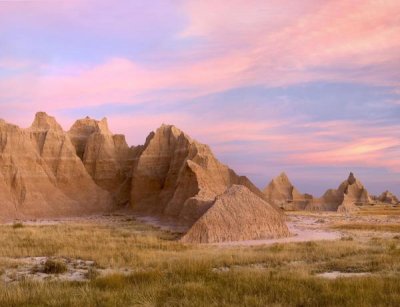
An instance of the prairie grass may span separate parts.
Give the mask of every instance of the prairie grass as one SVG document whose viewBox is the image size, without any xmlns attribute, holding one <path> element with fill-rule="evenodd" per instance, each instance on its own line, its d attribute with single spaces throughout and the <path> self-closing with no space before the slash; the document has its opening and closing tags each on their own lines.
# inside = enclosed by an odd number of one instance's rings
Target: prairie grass
<svg viewBox="0 0 400 307">
<path fill-rule="evenodd" d="M 375 216 L 379 215 L 388 216 L 399 216 L 400 214 L 400 206 L 398 205 L 394 206 L 385 204 L 387 205 L 364 206 L 361 206 L 359 211 L 355 214 L 362 216 Z"/>
<path fill-rule="evenodd" d="M 16 231 L 9 225 L 0 225 L 0 273 L 12 265 L 18 266 L 18 257 L 39 256 L 75 258 L 95 261 L 98 267 L 109 268 L 129 268 L 132 273 L 125 275 L 116 272 L 102 277 L 93 271 L 88 282 L 33 282 L 28 280 L 13 284 L 5 284 L 0 281 L 0 306 L 263 306 L 267 305 L 284 306 L 365 306 L 400 305 L 400 242 L 396 239 L 377 239 L 364 242 L 344 240 L 280 244 L 250 247 L 222 247 L 211 245 L 185 245 L 173 240 L 176 236 L 132 221 L 118 225 L 92 223 L 72 223 L 36 226 L 27 225 Z M 356 272 L 373 272 L 371 276 L 347 278 L 328 280 L 318 277 L 317 273 L 327 271 Z"/>
<path fill-rule="evenodd" d="M 376 231 L 395 232 L 399 232 L 400 234 L 400 224 L 387 224 L 367 223 L 348 223 L 346 224 L 341 224 L 333 225 L 332 228 L 346 230 L 357 230 Z"/>
</svg>

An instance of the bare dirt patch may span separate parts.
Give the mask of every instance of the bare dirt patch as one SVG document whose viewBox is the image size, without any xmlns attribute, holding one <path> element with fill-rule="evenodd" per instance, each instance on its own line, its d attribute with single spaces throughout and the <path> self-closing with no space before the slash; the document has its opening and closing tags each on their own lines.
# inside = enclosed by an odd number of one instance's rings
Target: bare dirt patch
<svg viewBox="0 0 400 307">
<path fill-rule="evenodd" d="M 328 279 L 346 278 L 357 277 L 363 277 L 370 276 L 373 274 L 369 272 L 353 273 L 345 272 L 333 271 L 331 272 L 326 272 L 318 274 L 316 274 L 316 276 Z"/>
<path fill-rule="evenodd" d="M 94 261 L 81 259 L 63 258 L 45 257 L 35 257 L 15 258 L 3 259 L 13 264 L 9 268 L 5 269 L 1 275 L 0 273 L 0 281 L 7 283 L 14 283 L 28 280 L 31 281 L 71 281 L 84 282 L 99 276 L 105 276 L 113 274 L 122 274 L 127 275 L 133 272 L 131 269 L 125 268 L 114 269 L 106 268 L 98 268 Z"/>
</svg>

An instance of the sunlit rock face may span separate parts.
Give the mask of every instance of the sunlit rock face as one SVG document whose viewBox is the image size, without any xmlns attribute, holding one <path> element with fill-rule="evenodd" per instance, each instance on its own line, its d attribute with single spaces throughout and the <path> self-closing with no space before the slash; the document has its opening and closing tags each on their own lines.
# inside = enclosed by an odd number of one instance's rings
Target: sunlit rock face
<svg viewBox="0 0 400 307">
<path fill-rule="evenodd" d="M 81 159 L 87 171 L 97 185 L 111 193 L 115 201 L 119 204 L 129 203 L 129 189 L 131 178 L 131 174 L 135 153 L 135 149 L 128 146 L 123 135 L 114 135 L 110 132 L 106 118 L 99 121 L 86 117 L 75 122 L 69 131 L 68 134 L 75 148 L 77 156 Z"/>
<path fill-rule="evenodd" d="M 133 170 L 131 197 L 131 202 L 135 211 L 171 217 L 183 223 L 191 224 L 201 216 L 210 206 L 218 195 L 224 193 L 226 189 L 235 184 L 245 185 L 252 191 L 259 195 L 263 195 L 247 178 L 239 176 L 233 171 L 216 159 L 207 145 L 201 144 L 192 139 L 174 126 L 163 125 L 154 133 L 149 136 L 142 152 Z"/>
<path fill-rule="evenodd" d="M 285 210 L 303 210 L 311 203 L 313 199 L 312 195 L 306 194 L 301 194 L 297 189 L 290 181 L 287 175 L 283 172 L 277 177 L 272 180 L 264 190 L 265 198 L 269 203 L 281 208 Z"/>
<path fill-rule="evenodd" d="M 4 121 L 0 121 L 0 153 L 1 179 L 2 203 L 0 207 L 0 214 L 3 218 L 63 216 L 67 215 L 86 214 L 108 210 L 111 206 L 111 199 L 109 193 L 97 186 L 87 172 L 82 162 L 76 154 L 73 146 L 68 136 L 54 118 L 49 116 L 45 113 L 38 112 L 33 123 L 29 129 L 22 129 L 14 125 L 9 124 Z"/>
<path fill-rule="evenodd" d="M 144 145 L 133 147 L 128 146 L 123 135 L 113 135 L 108 128 L 106 118 L 99 121 L 88 117 L 76 121 L 69 131 L 65 132 L 55 119 L 43 112 L 38 112 L 30 128 L 24 129 L 0 120 L 0 190 L 2 197 L 0 205 L 0 219 L 77 216 L 105 212 L 120 208 L 124 205 L 135 213 L 153 217 L 170 219 L 175 225 L 182 225 L 191 230 L 185 241 L 190 242 L 217 242 L 229 240 L 241 240 L 278 237 L 289 235 L 281 213 L 276 207 L 266 202 L 264 194 L 255 187 L 246 177 L 242 177 L 216 159 L 208 146 L 197 142 L 174 126 L 164 125 L 148 136 Z M 236 223 L 243 226 L 228 234 L 231 226 Z M 206 237 L 198 235 L 206 225 Z"/>
<path fill-rule="evenodd" d="M 306 209 L 313 210 L 326 210 L 342 212 L 346 212 L 358 210 L 358 206 L 370 204 L 372 200 L 368 192 L 361 182 L 355 177 L 353 173 L 350 173 L 348 179 L 341 183 L 337 190 L 331 189 L 326 192 L 322 197 L 313 201 Z"/>
</svg>

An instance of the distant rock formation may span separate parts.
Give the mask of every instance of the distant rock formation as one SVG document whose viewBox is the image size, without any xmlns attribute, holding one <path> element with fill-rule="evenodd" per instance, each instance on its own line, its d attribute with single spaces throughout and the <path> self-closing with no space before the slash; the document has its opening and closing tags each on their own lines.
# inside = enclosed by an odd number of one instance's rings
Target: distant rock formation
<svg viewBox="0 0 400 307">
<path fill-rule="evenodd" d="M 233 171 L 218 161 L 213 155 L 209 147 L 195 141 L 176 127 L 168 125 L 162 125 L 156 132 L 149 135 L 136 164 L 133 171 L 131 198 L 132 206 L 136 212 L 172 218 L 178 222 L 189 225 L 193 224 L 204 212 L 208 210 L 214 201 L 216 196 L 224 193 L 226 189 L 235 184 L 240 184 L 246 186 L 254 193 L 262 197 L 264 195 L 245 177 L 240 177 Z"/>
<path fill-rule="evenodd" d="M 77 215 L 103 211 L 109 209 L 111 205 L 111 199 L 108 193 L 96 185 L 86 171 L 80 159 L 76 156 L 74 148 L 69 139 L 55 119 L 42 112 L 38 112 L 30 128 L 25 130 L 0 120 L 0 189 L 2 197 L 0 207 L 0 218 L 49 217 L 55 217 L 69 215 Z"/>
<path fill-rule="evenodd" d="M 288 237 L 290 233 L 285 223 L 284 216 L 272 206 L 249 190 L 246 186 L 234 185 L 217 197 L 209 209 L 194 224 L 181 240 L 190 243 L 214 243 L 232 241 L 267 239 L 282 237 Z"/>
<path fill-rule="evenodd" d="M 379 201 L 388 204 L 392 205 L 396 205 L 400 204 L 400 202 L 398 198 L 392 193 L 388 191 L 384 191 L 377 199 Z"/>
<path fill-rule="evenodd" d="M 312 195 L 306 194 L 301 194 L 293 185 L 286 174 L 283 171 L 279 176 L 273 179 L 264 190 L 265 197 L 268 202 L 285 210 L 304 210 L 307 206 L 313 199 Z"/>
<path fill-rule="evenodd" d="M 316 200 L 306 208 L 312 210 L 323 210 L 343 212 L 347 212 L 356 210 L 360 209 L 357 206 L 370 204 L 372 201 L 370 196 L 368 192 L 360 181 L 355 177 L 353 173 L 350 173 L 349 177 L 339 186 L 337 190 L 331 189 L 326 192 L 321 198 Z"/>
<path fill-rule="evenodd" d="M 71 128 L 68 133 L 72 143 L 75 147 L 76 153 L 82 161 L 86 169 L 97 185 L 111 193 L 118 204 L 129 203 L 130 182 L 132 177 L 132 167 L 135 156 L 135 149 L 128 146 L 123 135 L 114 135 L 110 132 L 106 118 L 99 121 L 87 117 L 84 119 L 77 120 Z"/>
</svg>

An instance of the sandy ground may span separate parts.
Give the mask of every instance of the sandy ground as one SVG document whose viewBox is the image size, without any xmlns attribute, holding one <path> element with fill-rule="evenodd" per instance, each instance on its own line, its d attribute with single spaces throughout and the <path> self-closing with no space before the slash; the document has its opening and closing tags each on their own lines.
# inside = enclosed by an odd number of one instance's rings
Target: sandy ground
<svg viewBox="0 0 400 307">
<path fill-rule="evenodd" d="M 323 226 L 321 226 L 321 219 L 316 217 L 298 216 L 292 216 L 294 217 L 289 217 L 289 221 L 287 223 L 289 229 L 293 236 L 285 238 L 274 239 L 258 240 L 252 240 L 220 243 L 212 245 L 225 246 L 245 246 L 268 245 L 278 243 L 303 242 L 311 241 L 330 240 L 336 240 L 341 238 L 344 234 L 339 231 L 334 231 Z"/>
<path fill-rule="evenodd" d="M 335 226 L 360 223 L 363 224 L 382 225 L 389 224 L 400 224 L 400 215 L 377 215 L 341 214 L 334 212 L 286 212 L 287 218 L 287 224 L 293 236 L 287 238 L 260 240 L 254 240 L 231 242 L 212 244 L 220 246 L 246 246 L 267 245 L 279 243 L 301 242 L 327 240 L 336 240 L 350 236 L 362 241 L 368 240 L 372 237 L 393 238 L 394 232 L 357 230 L 343 230 L 335 229 Z"/>
</svg>

